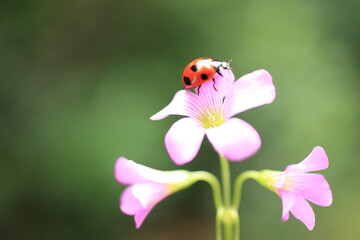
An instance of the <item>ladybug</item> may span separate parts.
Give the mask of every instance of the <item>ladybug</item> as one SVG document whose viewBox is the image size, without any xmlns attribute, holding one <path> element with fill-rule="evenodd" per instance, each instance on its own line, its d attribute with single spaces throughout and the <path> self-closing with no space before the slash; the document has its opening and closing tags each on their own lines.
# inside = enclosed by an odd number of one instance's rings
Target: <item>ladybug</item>
<svg viewBox="0 0 360 240">
<path fill-rule="evenodd" d="M 192 89 L 199 86 L 198 91 L 198 95 L 201 85 L 204 83 L 211 80 L 214 82 L 213 86 L 216 91 L 215 85 L 215 81 L 214 77 L 216 73 L 221 76 L 223 75 L 219 72 L 224 69 L 231 69 L 229 63 L 223 62 L 209 58 L 199 58 L 194 60 L 187 65 L 183 71 L 182 80 L 185 89 Z"/>
</svg>

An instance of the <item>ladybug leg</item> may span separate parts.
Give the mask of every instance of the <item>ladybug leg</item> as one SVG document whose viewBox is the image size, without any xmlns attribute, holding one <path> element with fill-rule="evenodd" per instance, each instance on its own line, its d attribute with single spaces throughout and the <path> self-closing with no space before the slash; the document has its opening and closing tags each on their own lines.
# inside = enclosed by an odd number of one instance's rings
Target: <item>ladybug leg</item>
<svg viewBox="0 0 360 240">
<path fill-rule="evenodd" d="M 213 77 L 212 81 L 213 79 L 213 87 L 215 90 L 216 92 L 217 90 L 215 86 L 215 79 Z"/>
<path fill-rule="evenodd" d="M 201 85 L 197 88 L 197 93 L 199 97 Z"/>
<path fill-rule="evenodd" d="M 215 68 L 216 73 L 220 75 L 222 78 L 223 76 L 220 72 L 220 67 L 216 67 L 218 68 Z"/>
</svg>

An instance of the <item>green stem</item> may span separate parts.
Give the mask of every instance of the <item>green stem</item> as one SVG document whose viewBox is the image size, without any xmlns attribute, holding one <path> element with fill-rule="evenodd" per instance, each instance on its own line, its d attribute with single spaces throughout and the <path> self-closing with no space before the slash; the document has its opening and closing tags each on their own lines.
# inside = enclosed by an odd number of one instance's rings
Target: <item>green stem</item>
<svg viewBox="0 0 360 240">
<path fill-rule="evenodd" d="M 246 171 L 240 174 L 237 178 L 234 185 L 234 191 L 233 196 L 232 207 L 237 210 L 239 209 L 240 203 L 241 198 L 242 186 L 245 180 L 250 179 L 252 179 L 251 178 L 256 180 L 258 178 L 259 174 L 259 172 L 258 171 L 248 170 L 250 171 Z"/>
<path fill-rule="evenodd" d="M 230 172 L 229 163 L 227 159 L 222 155 L 220 154 L 219 156 L 220 160 L 221 170 L 223 189 L 223 193 L 224 203 L 226 208 L 230 207 L 231 191 Z"/>
<path fill-rule="evenodd" d="M 227 240 L 231 240 L 232 236 L 232 222 L 224 222 L 224 239 Z"/>
<path fill-rule="evenodd" d="M 234 238 L 232 239 L 236 240 L 240 240 L 240 219 L 238 214 L 237 213 L 234 217 Z"/>
<path fill-rule="evenodd" d="M 216 219 L 216 240 L 220 240 L 224 239 L 222 237 L 222 219 L 224 210 L 222 208 L 217 210 Z"/>
<path fill-rule="evenodd" d="M 232 239 L 233 223 L 233 219 L 232 219 L 230 214 L 231 200 L 231 180 L 229 162 L 224 156 L 220 154 L 219 156 L 220 160 L 221 171 L 222 181 L 223 192 L 224 206 L 225 207 L 224 211 L 224 215 L 222 219 L 224 235 L 224 239 L 226 240 L 230 240 Z"/>
<path fill-rule="evenodd" d="M 236 213 L 233 218 L 234 224 L 234 240 L 240 240 L 240 218 L 237 211 L 240 205 L 242 186 L 245 180 L 252 178 L 255 179 L 259 176 L 259 172 L 255 171 L 245 171 L 237 177 L 237 178 L 234 185 L 233 199 L 232 203 L 232 207 Z"/>
<path fill-rule="evenodd" d="M 221 195 L 221 187 L 219 182 L 217 178 L 212 174 L 208 172 L 204 171 L 195 171 L 197 172 L 192 172 L 192 178 L 196 181 L 203 181 L 207 182 L 211 186 L 213 194 L 215 207 L 217 210 L 223 207 L 223 203 Z"/>
</svg>

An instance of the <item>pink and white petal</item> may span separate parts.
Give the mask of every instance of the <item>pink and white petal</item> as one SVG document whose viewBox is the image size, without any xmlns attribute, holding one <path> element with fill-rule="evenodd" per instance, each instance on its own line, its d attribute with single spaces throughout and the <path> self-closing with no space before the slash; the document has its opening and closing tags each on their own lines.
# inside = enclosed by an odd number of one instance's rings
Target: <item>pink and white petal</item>
<svg viewBox="0 0 360 240">
<path fill-rule="evenodd" d="M 150 168 L 140 164 L 138 164 L 131 160 L 129 160 L 123 157 L 120 157 L 117 161 L 115 165 L 115 169 L 114 174 L 117 181 L 122 184 L 132 184 L 142 182 L 147 182 L 160 177 L 164 174 L 164 172 Z"/>
<path fill-rule="evenodd" d="M 132 191 L 133 186 L 128 186 L 123 192 L 120 199 L 120 210 L 124 213 L 128 215 L 133 215 L 140 211 L 144 210 L 144 208 L 140 202 L 134 195 Z"/>
<path fill-rule="evenodd" d="M 271 75 L 265 70 L 261 69 L 245 75 L 235 82 L 232 89 L 228 95 L 225 99 L 224 104 L 225 116 L 229 118 L 239 113 L 262 105 L 271 103 L 275 98 L 276 93 L 275 88 L 273 84 Z"/>
<path fill-rule="evenodd" d="M 296 196 L 292 193 L 281 189 L 279 189 L 279 194 L 282 201 L 282 221 L 287 221 L 289 218 L 289 212 L 293 207 L 295 203 L 296 199 Z"/>
<path fill-rule="evenodd" d="M 302 196 L 306 199 L 315 204 L 326 207 L 331 205 L 333 200 L 332 197 L 332 193 L 329 185 L 324 176 L 320 174 L 306 173 L 304 174 L 299 174 L 294 176 L 288 175 L 291 179 L 291 192 Z"/>
<path fill-rule="evenodd" d="M 313 229 L 315 225 L 315 215 L 313 210 L 309 203 L 302 197 L 298 195 L 296 198 L 296 201 L 292 209 L 290 210 L 294 217 L 303 222 L 310 231 L 313 230 Z"/>
<path fill-rule="evenodd" d="M 214 113 L 219 112 L 220 115 L 221 111 L 222 111 L 223 97 L 220 91 L 221 90 L 216 89 L 216 91 L 213 86 L 213 81 L 209 81 L 203 84 L 202 83 L 199 94 L 199 99 L 201 103 L 202 109 L 204 109 L 203 113 L 204 112 L 207 111 L 216 112 Z M 226 81 L 220 80 L 218 80 L 215 86 L 221 85 L 221 83 Z M 198 120 L 201 117 L 197 117 Z"/>
<path fill-rule="evenodd" d="M 229 83 L 231 87 L 232 86 L 235 80 L 235 77 L 233 73 L 230 69 L 225 69 L 221 71 L 222 76 L 218 76 L 220 77 L 227 80 L 228 81 L 228 85 Z M 217 80 L 216 77 L 215 80 Z"/>
<path fill-rule="evenodd" d="M 251 125 L 240 119 L 233 118 L 226 121 L 221 125 L 217 127 L 213 128 L 206 129 L 206 134 L 209 140 L 212 144 L 214 148 L 218 153 L 222 154 L 231 161 L 241 161 L 255 154 L 259 149 L 261 145 L 261 141 L 260 137 L 258 133 Z"/>
<path fill-rule="evenodd" d="M 171 159 L 178 165 L 182 165 L 191 161 L 194 159 L 198 152 L 205 134 L 205 130 L 198 122 L 193 119 L 189 118 L 183 118 L 174 123 L 169 130 L 165 136 L 165 145 Z"/>
<path fill-rule="evenodd" d="M 206 109 L 212 112 L 221 112 L 222 110 L 223 99 L 226 94 L 230 91 L 233 85 L 234 80 L 234 76 L 230 69 L 222 71 L 223 77 L 218 74 L 216 74 L 214 78 L 216 83 L 210 80 L 201 85 L 201 88 L 195 91 L 199 91 L 199 99 L 202 105 L 202 109 Z"/>
<path fill-rule="evenodd" d="M 232 71 L 228 69 L 227 70 L 223 70 L 220 72 L 222 75 L 217 74 L 214 76 L 215 82 L 215 87 L 218 93 L 220 93 L 221 96 L 224 97 L 229 93 L 233 86 L 235 79 L 235 77 Z M 213 84 L 212 87 L 214 87 Z"/>
<path fill-rule="evenodd" d="M 166 185 L 165 184 L 155 183 L 140 183 L 133 185 L 133 186 L 131 190 L 134 197 L 140 202 L 143 207 L 143 208 L 147 208 L 151 207 L 155 205 L 169 195 L 170 193 Z"/>
<path fill-rule="evenodd" d="M 212 96 L 216 94 L 217 96 L 218 94 L 221 99 L 224 97 L 229 93 L 232 88 L 235 79 L 234 75 L 231 70 L 225 70 L 221 71 L 222 76 L 218 74 L 215 74 L 214 79 L 215 81 L 210 80 L 202 84 L 200 89 L 200 93 L 199 95 L 201 99 L 203 94 L 203 93 Z M 198 93 L 198 88 L 194 91 Z"/>
<path fill-rule="evenodd" d="M 159 120 L 164 118 L 170 115 L 180 115 L 193 117 L 197 118 L 202 111 L 202 107 L 200 103 L 199 98 L 197 95 L 190 91 L 184 90 L 179 90 L 175 95 L 172 101 L 163 109 L 149 118 L 152 120 Z"/>
<path fill-rule="evenodd" d="M 153 207 L 167 196 L 167 190 L 164 184 L 144 183 L 140 184 L 136 184 L 125 189 L 121 197 L 121 202 L 120 207 L 121 211 L 128 215 L 134 215 L 135 225 L 136 223 L 136 229 L 140 227 L 147 216 L 153 208 Z"/>
<path fill-rule="evenodd" d="M 161 174 L 148 176 L 150 177 L 148 178 L 150 179 L 155 183 L 177 183 L 181 182 L 186 181 L 190 174 L 186 171 L 164 171 L 166 172 L 161 172 Z"/>
<path fill-rule="evenodd" d="M 135 224 L 137 229 L 141 227 L 142 224 L 146 218 L 149 213 L 150 213 L 153 208 L 154 207 L 149 207 L 151 208 L 144 209 L 138 212 L 134 215 Z"/>
<path fill-rule="evenodd" d="M 329 162 L 326 154 L 323 148 L 318 146 L 317 145 L 312 151 L 308 157 L 303 160 L 303 161 L 295 165 L 290 165 L 287 167 L 285 171 L 298 172 L 307 172 L 323 170 L 328 168 L 329 164 Z"/>
</svg>

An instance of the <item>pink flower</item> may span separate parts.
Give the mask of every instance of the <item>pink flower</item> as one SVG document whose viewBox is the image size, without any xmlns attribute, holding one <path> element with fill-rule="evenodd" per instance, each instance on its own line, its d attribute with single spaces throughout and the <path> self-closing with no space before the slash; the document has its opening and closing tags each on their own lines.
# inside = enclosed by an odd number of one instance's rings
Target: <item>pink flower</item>
<svg viewBox="0 0 360 240">
<path fill-rule="evenodd" d="M 188 90 L 181 90 L 176 93 L 170 104 L 150 118 L 152 120 L 159 120 L 171 115 L 182 115 L 187 117 L 181 119 L 174 123 L 165 136 L 165 146 L 171 158 L 176 164 L 181 165 L 192 161 L 198 152 L 205 134 L 206 135 L 216 151 L 232 161 L 241 161 L 251 156 L 257 152 L 261 145 L 261 140 L 259 135 L 253 127 L 243 120 L 236 118 L 232 118 L 234 115 L 252 108 L 271 103 L 275 97 L 275 88 L 273 84 L 271 75 L 265 70 L 258 70 L 246 75 L 242 77 L 234 83 L 234 76 L 231 70 L 222 70 L 223 78 L 216 73 L 215 80 L 215 91 L 212 80 L 204 83 L 201 87 L 199 96 Z"/>
<path fill-rule="evenodd" d="M 315 216 L 312 208 L 306 200 L 311 202 L 320 206 L 326 207 L 332 205 L 332 193 L 329 185 L 324 176 L 320 174 L 308 173 L 309 172 L 321 170 L 328 168 L 329 162 L 324 149 L 318 146 L 314 148 L 310 155 L 303 161 L 297 164 L 290 165 L 282 172 L 267 170 L 260 171 L 259 183 L 272 190 L 278 194 L 281 198 L 283 207 L 282 214 L 282 220 L 286 222 L 289 218 L 289 212 L 291 212 L 294 216 L 296 218 L 303 222 L 310 231 L 315 227 Z"/>
<path fill-rule="evenodd" d="M 183 170 L 166 172 L 153 169 L 136 163 L 121 156 L 117 161 L 115 167 L 115 177 L 118 182 L 122 184 L 129 185 L 122 194 L 120 201 L 120 208 L 122 212 L 128 215 L 133 215 L 135 220 L 136 228 L 140 227 L 147 216 L 156 204 L 171 194 L 191 185 L 192 183 L 189 178 L 188 172 Z"/>
</svg>

